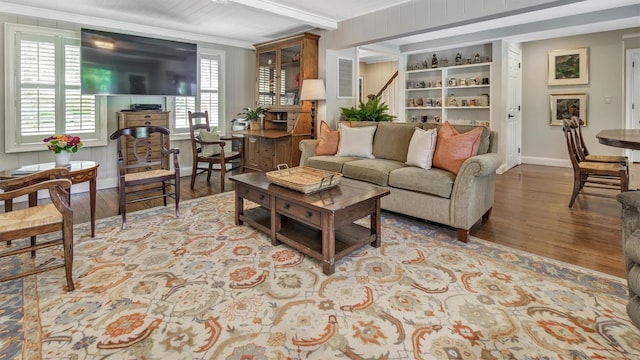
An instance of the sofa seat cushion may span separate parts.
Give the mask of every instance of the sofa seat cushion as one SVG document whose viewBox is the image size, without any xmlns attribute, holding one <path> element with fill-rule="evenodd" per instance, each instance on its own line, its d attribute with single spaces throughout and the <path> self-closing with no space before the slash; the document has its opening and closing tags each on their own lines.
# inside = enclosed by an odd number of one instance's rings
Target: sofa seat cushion
<svg viewBox="0 0 640 360">
<path fill-rule="evenodd" d="M 446 198 L 450 198 L 456 176 L 452 173 L 448 171 L 436 168 L 426 169 L 415 167 L 405 167 L 390 171 L 388 185 L 392 187 L 429 194 Z"/>
<path fill-rule="evenodd" d="M 402 162 L 384 159 L 362 159 L 345 163 L 342 169 L 342 172 L 345 177 L 367 182 L 382 186 L 387 186 L 388 184 L 389 173 L 394 170 L 405 167 L 407 166 Z"/>
<path fill-rule="evenodd" d="M 329 155 L 322 155 L 320 156 L 315 156 L 308 158 L 307 162 L 307 166 L 310 167 L 329 171 L 338 172 L 342 173 L 343 164 L 352 161 L 361 159 L 356 157 L 340 157 Z"/>
</svg>

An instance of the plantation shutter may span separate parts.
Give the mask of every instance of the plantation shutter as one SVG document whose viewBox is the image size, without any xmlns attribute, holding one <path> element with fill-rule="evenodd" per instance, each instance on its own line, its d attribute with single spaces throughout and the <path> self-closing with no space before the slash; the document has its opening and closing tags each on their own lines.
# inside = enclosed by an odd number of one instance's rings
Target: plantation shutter
<svg viewBox="0 0 640 360">
<path fill-rule="evenodd" d="M 96 105 L 95 96 L 91 95 L 81 95 L 81 77 L 80 54 L 80 47 L 77 41 L 66 39 L 64 46 L 64 51 L 65 65 L 64 69 L 65 85 L 64 110 L 65 118 L 65 132 L 77 135 L 92 133 L 96 132 Z M 82 135 L 83 139 L 88 136 Z"/>
<path fill-rule="evenodd" d="M 219 56 L 202 55 L 200 62 L 200 107 L 201 111 L 208 111 L 211 126 L 218 126 L 219 122 Z"/>
<path fill-rule="evenodd" d="M 19 69 L 18 84 L 19 102 L 20 135 L 25 140 L 35 141 L 35 137 L 41 137 L 47 135 L 53 135 L 56 131 L 56 91 L 55 87 L 56 81 L 56 47 L 54 37 L 38 36 L 32 36 L 21 34 L 22 36 L 19 42 Z"/>
<path fill-rule="evenodd" d="M 80 44 L 79 39 L 66 38 L 59 36 L 50 36 L 39 34 L 30 34 L 17 32 L 18 60 L 17 92 L 20 96 L 17 100 L 17 107 L 20 143 L 40 143 L 44 137 L 56 134 L 70 134 L 81 136 L 84 140 L 97 138 L 96 127 L 96 105 L 95 96 L 81 95 Z"/>
<path fill-rule="evenodd" d="M 259 70 L 259 74 L 258 87 L 259 85 L 258 94 L 259 98 L 258 100 L 258 104 L 263 105 L 275 105 L 275 97 L 271 95 L 270 88 L 270 77 L 271 69 L 267 67 L 260 66 L 258 70 Z"/>
<path fill-rule="evenodd" d="M 175 97 L 173 106 L 174 112 L 174 133 L 185 133 L 189 127 L 188 121 L 188 111 L 208 111 L 211 127 L 218 126 L 220 109 L 219 102 L 220 56 L 214 55 L 201 54 L 199 62 L 199 98 L 193 97 Z"/>
<path fill-rule="evenodd" d="M 189 129 L 188 118 L 188 111 L 195 111 L 196 107 L 196 97 L 191 97 L 181 96 L 179 97 L 175 97 L 174 111 L 175 121 L 174 129 Z"/>
</svg>

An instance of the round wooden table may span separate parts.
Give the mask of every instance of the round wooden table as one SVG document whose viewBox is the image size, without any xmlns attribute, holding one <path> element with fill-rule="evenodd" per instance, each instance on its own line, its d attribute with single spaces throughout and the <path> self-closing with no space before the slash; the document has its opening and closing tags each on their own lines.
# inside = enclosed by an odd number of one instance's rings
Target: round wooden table
<svg viewBox="0 0 640 360">
<path fill-rule="evenodd" d="M 640 150 L 640 129 L 607 129 L 599 132 L 596 136 L 600 143 L 605 145 L 629 149 L 636 150 Z"/>
<path fill-rule="evenodd" d="M 71 161 L 67 168 L 69 172 L 65 178 L 71 180 L 72 184 L 76 184 L 89 181 L 90 203 L 91 231 L 91 236 L 95 238 L 95 219 L 96 197 L 96 189 L 97 169 L 100 165 L 93 161 Z M 15 169 L 0 171 L 0 178 L 9 178 L 32 174 L 41 171 L 55 168 L 56 166 L 54 162 L 22 166 Z M 29 206 L 35 206 L 37 203 L 37 194 L 29 194 Z M 5 212 L 12 211 L 12 201 L 5 201 Z M 1 189 L 5 191 L 10 189 Z"/>
</svg>

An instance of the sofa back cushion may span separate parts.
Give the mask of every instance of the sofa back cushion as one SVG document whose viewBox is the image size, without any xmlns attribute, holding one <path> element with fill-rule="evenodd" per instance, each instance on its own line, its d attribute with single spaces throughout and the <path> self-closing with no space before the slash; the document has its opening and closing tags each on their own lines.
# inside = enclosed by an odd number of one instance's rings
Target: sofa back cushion
<svg viewBox="0 0 640 360">
<path fill-rule="evenodd" d="M 480 143 L 478 148 L 477 155 L 485 154 L 485 153 L 489 152 L 489 148 L 491 144 L 491 137 L 490 139 L 491 132 L 489 128 L 484 126 L 466 125 L 452 125 L 457 132 L 461 134 L 465 133 L 480 127 L 483 129 L 480 138 Z M 437 128 L 439 132 L 443 124 L 428 123 L 423 123 L 423 129 L 425 130 Z"/>
<path fill-rule="evenodd" d="M 374 138 L 373 147 L 373 155 L 378 158 L 393 160 L 402 162 L 406 162 L 409 144 L 413 135 L 416 124 L 412 123 L 401 123 L 379 122 Z"/>
<path fill-rule="evenodd" d="M 349 123 L 349 126 L 354 127 L 372 126 L 376 126 L 380 123 L 372 121 L 371 121 L 345 121 L 340 123 L 343 124 Z"/>
</svg>

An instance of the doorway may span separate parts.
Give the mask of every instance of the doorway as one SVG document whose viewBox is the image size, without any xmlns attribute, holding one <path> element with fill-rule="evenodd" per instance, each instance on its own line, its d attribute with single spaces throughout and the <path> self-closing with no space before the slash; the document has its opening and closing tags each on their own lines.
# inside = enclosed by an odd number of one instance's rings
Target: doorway
<svg viewBox="0 0 640 360">
<path fill-rule="evenodd" d="M 522 81 L 522 71 L 521 67 L 522 59 L 522 54 L 520 49 L 515 47 L 509 47 L 507 63 L 507 93 L 506 112 L 507 116 L 506 123 L 507 139 L 506 150 L 506 170 L 521 164 L 521 144 L 522 140 L 521 129 L 521 103 Z"/>
<path fill-rule="evenodd" d="M 399 68 L 399 54 L 390 50 L 382 49 L 378 46 L 374 47 L 365 47 L 358 47 L 358 65 L 357 69 L 359 82 L 358 93 L 356 97 L 356 102 L 361 100 L 366 103 L 369 95 L 379 96 L 380 101 L 389 106 L 388 113 L 400 119 L 400 102 L 399 97 L 400 93 L 399 78 L 396 74 L 395 80 L 391 78 L 397 73 Z"/>
<path fill-rule="evenodd" d="M 633 129 L 640 129 L 640 48 L 628 49 L 626 52 L 626 64 L 625 89 L 626 97 L 625 101 L 626 127 Z M 627 150 L 632 154 L 627 154 L 633 162 L 640 162 L 640 151 Z"/>
</svg>

